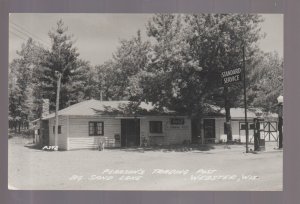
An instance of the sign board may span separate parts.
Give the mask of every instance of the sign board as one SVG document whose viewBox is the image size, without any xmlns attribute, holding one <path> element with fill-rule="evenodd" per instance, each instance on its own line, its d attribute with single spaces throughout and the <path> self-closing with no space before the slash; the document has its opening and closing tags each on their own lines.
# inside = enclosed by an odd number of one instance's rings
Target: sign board
<svg viewBox="0 0 300 204">
<path fill-rule="evenodd" d="M 184 125 L 184 118 L 172 118 L 170 119 L 171 125 Z"/>
<path fill-rule="evenodd" d="M 242 80 L 242 76 L 241 75 L 242 70 L 241 68 L 238 68 L 234 69 L 228 70 L 221 72 L 222 83 L 223 85 L 227 85 L 232 83 L 241 81 Z"/>
</svg>

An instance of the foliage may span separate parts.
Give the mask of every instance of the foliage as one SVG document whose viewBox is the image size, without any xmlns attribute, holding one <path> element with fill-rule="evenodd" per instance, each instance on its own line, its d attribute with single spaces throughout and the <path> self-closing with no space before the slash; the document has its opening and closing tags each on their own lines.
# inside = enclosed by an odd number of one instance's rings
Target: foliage
<svg viewBox="0 0 300 204">
<path fill-rule="evenodd" d="M 161 107 L 165 107 L 182 112 L 192 111 L 191 105 L 191 101 L 195 99 L 193 96 L 197 97 L 194 91 L 194 83 L 197 83 L 197 73 L 201 72 L 202 68 L 198 64 L 198 60 L 192 57 L 189 52 L 190 46 L 186 40 L 186 36 L 183 29 L 182 19 L 182 15 L 166 14 L 156 14 L 148 23 L 147 30 L 148 36 L 154 39 L 151 55 L 151 61 L 147 69 L 148 72 L 144 84 L 144 97 Z"/>
<path fill-rule="evenodd" d="M 89 63 L 79 59 L 79 54 L 76 47 L 73 46 L 72 35 L 67 34 L 67 26 L 66 28 L 61 20 L 57 24 L 57 28 L 49 32 L 49 36 L 52 42 L 51 50 L 46 50 L 42 57 L 40 65 L 36 71 L 35 76 L 36 82 L 36 86 L 35 95 L 37 99 L 48 98 L 50 101 L 50 111 L 54 111 L 56 103 L 57 79 L 57 72 L 62 74 L 60 97 L 61 96 L 59 107 L 61 109 L 78 102 L 85 98 L 84 90 L 88 82 L 87 80 L 89 77 L 88 75 L 90 67 Z"/>
<path fill-rule="evenodd" d="M 20 132 L 20 126 L 28 126 L 28 122 L 34 118 L 34 116 L 31 110 L 33 104 L 32 95 L 33 91 L 32 80 L 33 72 L 37 65 L 37 58 L 41 50 L 41 49 L 30 37 L 27 42 L 22 45 L 21 51 L 17 52 L 18 58 L 14 59 L 11 63 L 9 67 L 9 119 L 11 124 L 17 129 L 17 125 Z"/>
<path fill-rule="evenodd" d="M 216 105 L 226 108 L 226 119 L 230 121 L 230 108 L 242 105 L 242 83 L 235 83 L 224 88 L 220 81 L 220 72 L 230 69 L 242 67 L 243 48 L 245 48 L 249 104 L 254 107 L 262 107 L 267 111 L 273 110 L 278 95 L 283 93 L 282 61 L 276 53 L 263 53 L 259 51 L 257 44 L 260 38 L 264 37 L 260 29 L 260 24 L 263 20 L 260 15 L 252 14 L 192 14 L 187 15 L 173 14 L 155 14 L 148 22 L 146 26 L 147 38 L 143 39 L 140 31 L 130 38 L 120 40 L 119 46 L 113 54 L 112 59 L 94 67 L 87 61 L 80 59 L 79 52 L 75 46 L 72 35 L 68 34 L 67 29 L 61 20 L 57 22 L 57 27 L 48 33 L 52 43 L 51 49 L 43 48 L 30 39 L 23 45 L 18 58 L 14 59 L 10 65 L 9 74 L 9 115 L 11 121 L 27 121 L 41 116 L 41 100 L 47 97 L 50 101 L 50 111 L 55 110 L 57 83 L 56 71 L 62 73 L 60 109 L 84 100 L 94 98 L 99 99 L 102 92 L 103 100 L 124 100 L 137 101 L 136 106 L 142 101 L 151 102 L 162 110 L 163 107 L 193 116 L 200 116 L 207 108 L 207 104 Z"/>
<path fill-rule="evenodd" d="M 254 69 L 252 69 L 249 75 L 249 80 L 250 82 L 248 87 L 249 99 L 249 103 L 254 107 L 258 107 L 263 108 L 264 111 L 269 112 L 276 112 L 277 98 L 279 95 L 283 95 L 283 59 L 280 58 L 276 52 L 272 53 L 267 53 L 259 52 L 255 57 L 255 62 Z"/>
<path fill-rule="evenodd" d="M 96 67 L 98 88 L 99 92 L 102 91 L 104 95 L 104 99 L 109 100 L 134 100 L 138 101 L 142 96 L 143 91 L 141 87 L 140 80 L 142 78 L 143 72 L 148 63 L 148 55 L 150 47 L 149 41 L 143 42 L 141 36 L 140 31 L 138 31 L 137 35 L 128 40 L 121 40 L 120 45 L 116 51 L 113 55 L 113 59 L 107 62 L 102 65 Z"/>
<path fill-rule="evenodd" d="M 242 68 L 243 51 L 243 47 L 245 47 L 245 55 L 250 56 L 257 51 L 257 46 L 256 42 L 263 36 L 260 32 L 259 22 L 262 22 L 262 18 L 258 15 L 250 14 L 199 14 L 195 15 L 186 15 L 185 21 L 189 26 L 187 27 L 188 37 L 188 41 L 191 46 L 191 52 L 193 57 L 198 59 L 199 64 L 204 70 L 198 75 L 204 87 L 200 89 L 205 92 L 203 98 L 208 102 L 223 107 L 226 105 L 229 107 L 234 107 L 239 105 L 239 103 L 242 91 L 242 84 L 238 83 L 227 86 L 229 88 L 223 88 L 220 78 L 220 73 L 225 70 L 237 68 Z"/>
</svg>

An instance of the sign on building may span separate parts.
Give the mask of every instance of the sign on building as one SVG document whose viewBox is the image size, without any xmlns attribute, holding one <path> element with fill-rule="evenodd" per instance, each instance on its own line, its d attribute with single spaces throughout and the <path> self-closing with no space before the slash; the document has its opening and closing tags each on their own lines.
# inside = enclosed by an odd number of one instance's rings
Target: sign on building
<svg viewBox="0 0 300 204">
<path fill-rule="evenodd" d="M 225 85 L 232 84 L 230 83 L 238 82 L 242 80 L 242 76 L 241 75 L 242 70 L 241 68 L 238 68 L 234 69 L 228 70 L 221 72 L 221 74 L 222 84 Z"/>
<path fill-rule="evenodd" d="M 171 125 L 184 125 L 184 118 L 172 118 L 170 119 Z"/>
</svg>

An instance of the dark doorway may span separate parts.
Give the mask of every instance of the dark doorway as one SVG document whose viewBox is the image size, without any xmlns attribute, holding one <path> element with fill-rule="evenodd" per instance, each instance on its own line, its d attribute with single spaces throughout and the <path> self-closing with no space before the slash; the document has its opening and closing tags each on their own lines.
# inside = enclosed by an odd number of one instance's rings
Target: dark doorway
<svg viewBox="0 0 300 204">
<path fill-rule="evenodd" d="M 201 141 L 201 119 L 197 119 L 199 118 L 195 119 L 192 119 L 192 143 L 200 143 Z"/>
<path fill-rule="evenodd" d="M 49 120 L 42 120 L 41 123 L 41 133 L 42 145 L 45 146 L 49 146 Z"/>
<path fill-rule="evenodd" d="M 216 135 L 215 134 L 215 119 L 204 119 L 204 124 L 203 122 L 204 130 L 204 134 L 205 142 L 212 143 L 214 143 Z"/>
<path fill-rule="evenodd" d="M 128 147 L 139 146 L 140 144 L 140 119 L 121 119 L 121 146 L 124 147 Z"/>
</svg>

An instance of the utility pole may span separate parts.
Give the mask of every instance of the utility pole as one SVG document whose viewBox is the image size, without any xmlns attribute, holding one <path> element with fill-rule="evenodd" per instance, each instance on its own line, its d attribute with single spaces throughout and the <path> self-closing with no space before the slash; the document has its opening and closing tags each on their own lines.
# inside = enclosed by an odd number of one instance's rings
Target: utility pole
<svg viewBox="0 0 300 204">
<path fill-rule="evenodd" d="M 249 151 L 248 145 L 249 135 L 248 127 L 247 114 L 247 103 L 246 86 L 246 70 L 245 65 L 246 67 L 245 62 L 245 45 L 243 45 L 243 70 L 244 84 L 243 82 L 244 88 L 244 100 L 245 116 L 245 124 L 246 140 L 246 153 L 250 152 Z"/>
<path fill-rule="evenodd" d="M 61 79 L 62 75 L 61 73 L 57 71 L 56 74 L 58 75 L 57 78 L 58 76 L 57 87 L 56 102 L 55 120 L 55 146 L 58 146 L 58 129 L 59 123 L 58 119 L 59 103 L 60 93 Z"/>
<path fill-rule="evenodd" d="M 283 96 L 281 95 L 277 98 L 278 104 L 278 123 L 279 139 L 279 148 L 280 150 L 283 146 Z"/>
<path fill-rule="evenodd" d="M 54 136 L 55 143 L 54 141 L 56 148 L 58 145 L 58 132 L 59 120 L 58 116 L 59 106 L 60 90 L 61 83 L 62 73 L 58 71 L 55 71 L 55 73 L 57 76 L 58 77 L 57 81 L 57 85 L 56 102 L 55 119 L 55 138 Z M 60 60 L 60 46 L 58 49 L 58 60 Z"/>
</svg>

